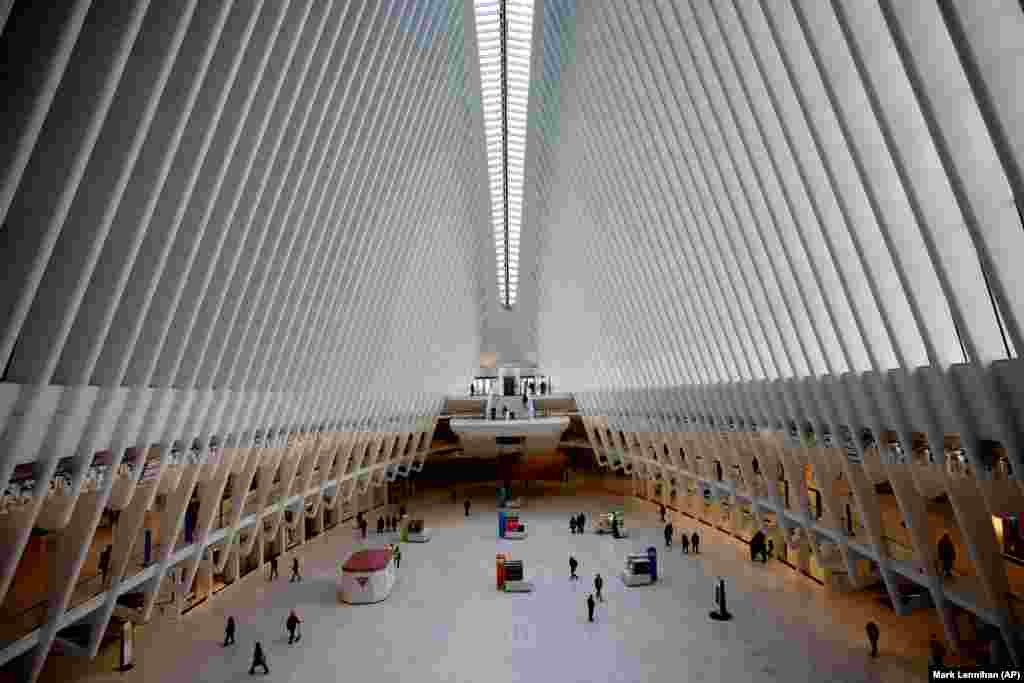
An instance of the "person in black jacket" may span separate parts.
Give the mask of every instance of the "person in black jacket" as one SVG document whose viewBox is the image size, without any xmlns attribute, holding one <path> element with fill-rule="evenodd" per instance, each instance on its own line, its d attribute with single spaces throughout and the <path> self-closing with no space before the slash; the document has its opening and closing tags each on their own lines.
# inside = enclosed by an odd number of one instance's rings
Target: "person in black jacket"
<svg viewBox="0 0 1024 683">
<path fill-rule="evenodd" d="M 579 578 L 576 573 L 578 566 L 578 561 L 571 555 L 569 559 L 570 575 L 570 580 L 578 580 Z"/>
<path fill-rule="evenodd" d="M 467 498 L 467 500 L 465 500 L 464 505 L 465 516 L 468 517 L 470 512 L 470 502 Z"/>
<path fill-rule="evenodd" d="M 691 545 L 694 554 L 699 554 L 699 548 L 700 538 L 696 529 L 691 536 Z"/>
<path fill-rule="evenodd" d="M 302 579 L 299 568 L 299 561 L 297 556 L 294 556 L 292 564 L 292 575 L 289 582 L 301 581 Z"/>
<path fill-rule="evenodd" d="M 603 602 L 602 590 L 603 586 L 603 579 L 599 573 L 595 574 L 594 583 L 597 600 Z"/>
<path fill-rule="evenodd" d="M 262 667 L 264 671 L 264 674 L 269 675 L 269 670 L 265 656 L 260 642 L 258 640 L 255 645 L 252 664 L 249 673 L 250 675 L 254 675 L 256 667 Z"/>
<path fill-rule="evenodd" d="M 671 547 L 672 543 L 672 539 L 674 531 L 673 525 L 669 522 L 664 528 L 664 535 L 666 547 Z"/>
<path fill-rule="evenodd" d="M 578 519 L 578 526 L 580 534 L 584 533 L 585 523 L 586 519 L 585 514 L 581 512 Z"/>
<path fill-rule="evenodd" d="M 586 605 L 587 603 L 588 617 L 589 622 L 594 622 L 594 612 L 596 604 L 594 598 L 591 593 L 587 598 Z"/>
<path fill-rule="evenodd" d="M 229 616 L 227 620 L 225 631 L 225 639 L 223 644 L 225 647 L 235 643 L 236 624 L 233 616 Z"/>
</svg>

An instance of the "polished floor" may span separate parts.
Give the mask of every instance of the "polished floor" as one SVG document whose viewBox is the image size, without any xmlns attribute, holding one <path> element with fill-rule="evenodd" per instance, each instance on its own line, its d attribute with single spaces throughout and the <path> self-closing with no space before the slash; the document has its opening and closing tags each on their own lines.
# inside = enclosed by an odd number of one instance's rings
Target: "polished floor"
<svg viewBox="0 0 1024 683">
<path fill-rule="evenodd" d="M 575 497 L 555 496 L 531 499 L 522 512 L 531 535 L 520 541 L 497 540 L 493 498 L 477 498 L 471 518 L 462 516 L 461 505 L 440 502 L 411 505 L 411 513 L 424 516 L 437 532 L 430 544 L 405 544 L 399 579 L 391 598 L 381 604 L 353 607 L 338 604 L 335 595 L 336 563 L 359 545 L 348 528 L 309 542 L 301 551 L 304 581 L 289 584 L 283 561 L 282 578 L 272 583 L 256 573 L 228 589 L 211 604 L 172 621 L 154 622 L 137 632 L 135 670 L 124 674 L 94 674 L 78 680 L 160 683 L 252 680 L 248 674 L 254 640 L 263 641 L 271 671 L 268 681 L 358 680 L 364 683 L 400 681 L 503 682 L 698 681 L 920 681 L 920 658 L 892 650 L 890 637 L 897 629 L 882 620 L 882 658 L 870 660 L 860 626 L 848 624 L 841 611 L 821 602 L 822 587 L 776 563 L 754 565 L 743 559 L 743 548 L 726 536 L 702 526 L 702 555 L 682 555 L 677 545 L 666 553 L 656 512 L 650 505 L 630 499 L 627 520 L 633 531 L 631 538 L 618 541 L 591 533 L 570 536 L 567 521 L 570 513 L 583 510 L 589 518 L 623 499 L 595 494 Z M 626 552 L 658 547 L 662 578 L 654 587 L 625 588 L 618 576 Z M 500 551 L 522 560 L 536 590 L 530 594 L 503 594 L 494 590 L 495 554 Z M 718 574 L 726 577 L 733 622 L 721 623 L 708 619 L 714 581 Z M 585 603 L 595 571 L 604 575 L 606 601 L 598 607 L 596 623 L 587 623 Z M 283 625 L 291 607 L 304 619 L 302 641 L 289 647 Z M 224 621 L 231 614 L 238 622 L 237 646 L 222 647 Z M 581 562 L 579 583 L 568 581 L 568 557 L 571 552 Z"/>
</svg>

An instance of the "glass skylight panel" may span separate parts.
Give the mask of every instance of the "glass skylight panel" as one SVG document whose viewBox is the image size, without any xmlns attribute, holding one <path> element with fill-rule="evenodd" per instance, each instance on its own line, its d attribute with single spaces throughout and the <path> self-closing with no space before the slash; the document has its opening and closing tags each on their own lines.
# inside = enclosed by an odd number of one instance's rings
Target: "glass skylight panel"
<svg viewBox="0 0 1024 683">
<path fill-rule="evenodd" d="M 482 101 L 496 255 L 497 277 L 502 305 L 510 306 L 515 303 L 518 278 L 518 255 L 523 196 L 523 182 L 532 33 L 533 29 L 533 0 L 475 0 L 475 14 L 480 62 Z"/>
</svg>

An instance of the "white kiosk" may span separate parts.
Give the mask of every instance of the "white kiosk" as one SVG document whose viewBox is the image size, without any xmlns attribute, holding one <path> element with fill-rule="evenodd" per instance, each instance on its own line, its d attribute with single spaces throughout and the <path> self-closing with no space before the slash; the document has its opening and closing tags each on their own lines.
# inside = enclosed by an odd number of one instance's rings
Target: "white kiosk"
<svg viewBox="0 0 1024 683">
<path fill-rule="evenodd" d="M 646 553 L 631 553 L 627 555 L 624 569 L 621 574 L 622 579 L 625 585 L 630 586 L 648 585 L 654 583 L 657 579 L 656 549 L 649 547 Z"/>
<path fill-rule="evenodd" d="M 340 601 L 351 604 L 365 604 L 378 602 L 387 598 L 392 591 L 396 578 L 392 547 L 388 546 L 384 548 L 361 550 L 352 554 L 341 567 L 338 586 L 338 597 Z"/>
</svg>

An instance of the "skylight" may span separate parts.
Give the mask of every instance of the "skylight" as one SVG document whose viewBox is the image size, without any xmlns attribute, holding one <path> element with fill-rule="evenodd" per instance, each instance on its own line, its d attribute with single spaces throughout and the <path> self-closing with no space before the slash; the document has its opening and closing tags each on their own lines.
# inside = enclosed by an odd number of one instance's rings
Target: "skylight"
<svg viewBox="0 0 1024 683">
<path fill-rule="evenodd" d="M 533 0 L 474 0 L 482 86 L 482 100 L 492 207 L 491 226 L 494 234 L 499 298 L 504 307 L 515 305 L 518 284 L 520 233 L 522 210 L 525 147 L 533 15 Z"/>
</svg>

